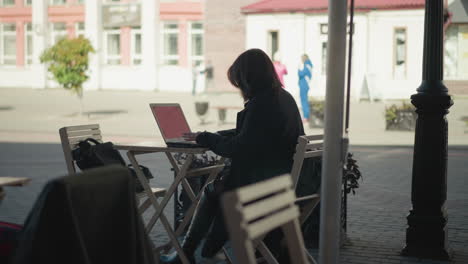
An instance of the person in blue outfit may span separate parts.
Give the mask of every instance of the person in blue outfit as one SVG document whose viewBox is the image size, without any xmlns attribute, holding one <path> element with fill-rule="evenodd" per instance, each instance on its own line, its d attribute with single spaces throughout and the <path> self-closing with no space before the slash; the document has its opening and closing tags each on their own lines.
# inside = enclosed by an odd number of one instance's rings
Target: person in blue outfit
<svg viewBox="0 0 468 264">
<path fill-rule="evenodd" d="M 298 71 L 299 80 L 300 96 L 301 103 L 303 115 L 303 121 L 306 122 L 309 120 L 310 111 L 309 107 L 308 98 L 309 84 L 312 78 L 312 71 L 313 65 L 307 54 L 303 54 L 301 57 L 302 62 L 302 66 Z"/>
</svg>

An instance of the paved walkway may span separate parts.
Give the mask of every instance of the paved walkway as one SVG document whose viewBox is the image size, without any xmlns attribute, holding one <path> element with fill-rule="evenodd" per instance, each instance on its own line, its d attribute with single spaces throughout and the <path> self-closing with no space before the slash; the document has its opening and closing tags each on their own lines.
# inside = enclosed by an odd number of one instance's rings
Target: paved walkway
<svg viewBox="0 0 468 264">
<path fill-rule="evenodd" d="M 384 103 L 352 103 L 351 108 L 351 146 L 363 174 L 364 179 L 356 195 L 349 198 L 348 241 L 341 252 L 341 263 L 468 263 L 468 183 L 465 178 L 468 173 L 468 135 L 461 117 L 467 114 L 468 98 L 454 98 L 455 104 L 447 117 L 449 121 L 448 190 L 447 202 L 449 242 L 454 254 L 453 262 L 441 262 L 401 257 L 399 253 L 405 241 L 406 216 L 411 206 L 410 197 L 413 132 L 392 132 L 384 130 Z M 59 142 L 58 129 L 63 126 L 92 123 L 100 123 L 106 140 L 117 142 L 161 141 L 158 129 L 147 104 L 158 102 L 179 102 L 183 107 L 193 130 L 218 130 L 234 127 L 235 111 L 228 112 L 228 124 L 217 125 L 217 113 L 211 109 L 206 118 L 208 124 L 200 125 L 193 103 L 198 100 L 208 100 L 211 106 L 222 105 L 242 106 L 239 94 L 224 94 L 195 97 L 185 94 L 142 92 L 86 92 L 83 106 L 88 116 L 76 115 L 79 110 L 79 102 L 74 96 L 62 90 L 0 89 L 0 165 L 0 174 L 5 175 L 33 177 L 31 184 L 22 188 L 7 188 L 7 197 L 0 206 L 0 218 L 8 221 L 22 222 L 47 179 L 66 173 Z M 168 186 L 172 178 L 169 166 L 162 156 L 148 156 L 141 159 L 157 176 L 152 182 L 162 186 Z M 159 224 L 150 235 L 152 240 L 159 243 L 168 240 Z M 166 215 L 172 215 L 172 210 L 169 204 Z M 322 133 L 318 128 L 307 133 Z"/>
<path fill-rule="evenodd" d="M 85 91 L 83 102 L 85 115 L 79 115 L 80 103 L 76 96 L 65 90 L 60 89 L 35 90 L 31 89 L 0 89 L 0 137 L 1 141 L 44 142 L 59 142 L 58 129 L 63 126 L 94 123 L 99 123 L 106 138 L 120 141 L 135 138 L 142 140 L 161 141 L 159 130 L 149 109 L 149 103 L 171 103 L 176 102 L 181 104 L 193 131 L 213 131 L 235 127 L 235 117 L 237 110 L 228 110 L 226 124 L 218 125 L 217 111 L 211 107 L 222 105 L 242 107 L 242 101 L 240 95 L 236 93 L 213 94 L 193 97 L 189 94 L 183 93 L 130 92 L 126 91 Z M 412 145 L 414 141 L 414 132 L 408 131 L 385 131 L 384 106 L 393 102 L 365 103 L 352 102 L 351 106 L 350 131 L 350 139 L 352 144 L 365 145 Z M 449 122 L 449 145 L 468 145 L 468 128 L 462 120 L 462 116 L 468 116 L 468 97 L 466 98 L 456 98 L 447 118 Z M 207 124 L 201 125 L 194 106 L 196 101 L 209 101 L 210 109 L 205 118 Z M 322 133 L 321 129 L 307 129 L 309 133 Z"/>
</svg>

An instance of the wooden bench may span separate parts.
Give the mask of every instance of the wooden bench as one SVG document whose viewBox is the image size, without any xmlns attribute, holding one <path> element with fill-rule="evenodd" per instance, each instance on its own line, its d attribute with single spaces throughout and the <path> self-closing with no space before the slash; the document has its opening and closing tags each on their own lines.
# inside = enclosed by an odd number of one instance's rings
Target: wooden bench
<svg viewBox="0 0 468 264">
<path fill-rule="evenodd" d="M 243 107 L 239 106 L 213 106 L 213 109 L 216 109 L 218 113 L 218 124 L 225 124 L 226 120 L 227 110 L 237 110 L 239 111 L 243 109 Z"/>
</svg>

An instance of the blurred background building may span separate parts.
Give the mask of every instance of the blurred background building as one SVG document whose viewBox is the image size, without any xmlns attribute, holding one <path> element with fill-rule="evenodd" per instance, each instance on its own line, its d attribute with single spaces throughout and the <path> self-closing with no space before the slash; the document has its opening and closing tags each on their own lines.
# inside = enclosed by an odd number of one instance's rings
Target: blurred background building
<svg viewBox="0 0 468 264">
<path fill-rule="evenodd" d="M 424 12 L 425 0 L 385 0 L 379 1 L 355 0 L 355 9 L 352 63 L 352 97 L 356 99 L 386 99 L 409 98 L 421 83 L 424 29 Z M 308 54 L 314 65 L 310 95 L 320 97 L 325 96 L 327 41 L 328 0 L 309 1 L 303 0 L 272 0 L 270 1 L 261 1 L 242 7 L 242 11 L 246 16 L 246 48 L 261 48 L 271 56 L 279 50 L 283 62 L 291 73 L 285 77 L 285 85 L 288 90 L 297 91 L 297 72 L 300 56 L 304 53 Z M 445 61 L 445 76 L 450 86 L 460 92 L 468 93 L 468 47 L 467 22 L 468 1 L 462 0 L 449 1 L 449 10 L 453 13 L 452 20 L 448 19 L 446 26 L 447 35 Z M 348 25 L 348 34 L 351 27 Z"/>
<path fill-rule="evenodd" d="M 82 35 L 90 39 L 97 52 L 92 55 L 92 61 L 90 66 L 91 78 L 85 85 L 85 89 L 115 89 L 150 90 L 191 91 L 191 66 L 195 63 L 202 63 L 204 59 L 203 1 L 179 1 L 95 0 L 0 0 L 0 87 L 36 88 L 55 87 L 55 83 L 47 79 L 44 66 L 40 64 L 39 57 L 43 50 L 57 42 L 60 38 L 67 37 L 72 38 Z"/>
<path fill-rule="evenodd" d="M 297 71 L 301 55 L 307 52 L 314 65 L 310 96 L 324 97 L 326 75 L 325 62 L 327 51 L 327 16 L 328 0 L 238 0 L 234 1 L 202 0 L 0 0 L 0 88 L 52 88 L 57 86 L 48 76 L 45 66 L 39 63 L 39 57 L 43 50 L 64 37 L 72 38 L 82 35 L 90 39 L 97 52 L 91 56 L 90 72 L 91 78 L 85 85 L 85 89 L 155 90 L 192 92 L 195 78 L 198 92 L 205 91 L 203 68 L 208 63 L 213 66 L 213 81 L 207 92 L 222 92 L 235 91 L 226 80 L 226 71 L 235 58 L 247 48 L 261 48 L 271 56 L 278 51 L 289 72 L 285 77 L 285 88 L 297 95 Z M 352 88 L 354 99 L 382 99 L 408 98 L 421 83 L 424 12 L 425 0 L 356 0 L 353 43 Z M 452 94 L 468 94 L 468 0 L 447 0 L 449 18 L 446 23 L 445 72 L 446 83 Z"/>
</svg>

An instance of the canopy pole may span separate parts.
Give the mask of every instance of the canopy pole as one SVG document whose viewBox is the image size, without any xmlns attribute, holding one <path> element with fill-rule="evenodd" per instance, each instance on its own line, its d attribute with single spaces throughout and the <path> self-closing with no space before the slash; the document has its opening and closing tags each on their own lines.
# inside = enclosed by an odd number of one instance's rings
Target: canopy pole
<svg viewBox="0 0 468 264">
<path fill-rule="evenodd" d="M 326 264 L 332 264 L 339 263 L 339 249 L 340 235 L 341 196 L 342 174 L 344 156 L 343 153 L 343 129 L 344 101 L 346 50 L 347 3 L 347 1 L 341 0 L 329 0 L 328 26 L 329 30 L 328 39 L 326 92 L 325 111 L 324 150 L 323 159 L 322 180 L 321 195 L 322 193 L 320 240 L 319 259 L 319 263 Z"/>
</svg>

